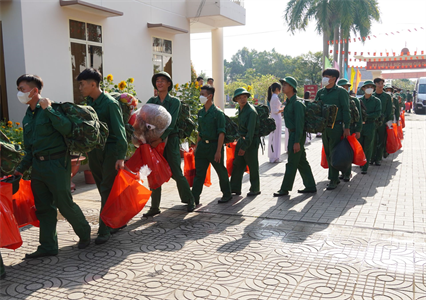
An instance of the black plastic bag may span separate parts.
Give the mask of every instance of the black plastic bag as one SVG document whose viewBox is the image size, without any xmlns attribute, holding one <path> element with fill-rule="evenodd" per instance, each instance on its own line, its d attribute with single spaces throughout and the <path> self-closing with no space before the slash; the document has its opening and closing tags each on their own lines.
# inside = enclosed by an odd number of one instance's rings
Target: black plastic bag
<svg viewBox="0 0 426 300">
<path fill-rule="evenodd" d="M 350 144 L 346 138 L 343 138 L 339 143 L 331 152 L 331 165 L 335 168 L 342 172 L 344 172 L 348 170 L 352 163 L 354 154 L 353 150 Z"/>
</svg>

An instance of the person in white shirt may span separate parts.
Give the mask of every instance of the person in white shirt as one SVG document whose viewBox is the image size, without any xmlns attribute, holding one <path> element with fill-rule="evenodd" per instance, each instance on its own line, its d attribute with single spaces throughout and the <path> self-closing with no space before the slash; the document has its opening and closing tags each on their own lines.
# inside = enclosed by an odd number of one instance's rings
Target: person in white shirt
<svg viewBox="0 0 426 300">
<path fill-rule="evenodd" d="M 268 143 L 268 155 L 270 163 L 276 163 L 280 162 L 281 150 L 281 145 L 282 123 L 282 113 L 284 109 L 282 106 L 278 95 L 281 91 L 281 84 L 276 82 L 271 85 L 268 90 L 268 100 L 270 105 L 271 117 L 275 120 L 276 126 L 275 130 L 269 134 Z"/>
</svg>

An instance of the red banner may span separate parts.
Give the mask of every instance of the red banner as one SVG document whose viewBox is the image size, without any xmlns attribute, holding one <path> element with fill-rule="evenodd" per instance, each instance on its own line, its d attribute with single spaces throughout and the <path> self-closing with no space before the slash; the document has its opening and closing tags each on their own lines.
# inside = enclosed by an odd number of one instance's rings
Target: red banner
<svg viewBox="0 0 426 300">
<path fill-rule="evenodd" d="M 304 85 L 304 92 L 305 92 L 309 91 L 310 93 L 310 98 L 308 98 L 314 100 L 317 92 L 318 90 L 318 86 L 316 85 Z"/>
<path fill-rule="evenodd" d="M 422 60 L 398 61 L 393 61 L 367 62 L 366 70 L 373 69 L 400 69 L 421 68 L 425 68 L 426 66 L 426 59 L 420 59 Z"/>
</svg>

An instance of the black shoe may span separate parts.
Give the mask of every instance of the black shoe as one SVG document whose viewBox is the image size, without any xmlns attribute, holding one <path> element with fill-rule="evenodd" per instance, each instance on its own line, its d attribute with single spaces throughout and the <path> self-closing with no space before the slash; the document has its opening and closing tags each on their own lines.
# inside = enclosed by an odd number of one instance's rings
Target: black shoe
<svg viewBox="0 0 426 300">
<path fill-rule="evenodd" d="M 199 198 L 198 200 L 194 199 L 194 202 L 195 206 L 199 205 L 200 203 Z"/>
<path fill-rule="evenodd" d="M 181 199 L 181 203 L 188 204 L 189 202 L 190 201 L 186 199 L 184 200 Z"/>
<path fill-rule="evenodd" d="M 43 252 L 38 250 L 30 254 L 26 254 L 25 257 L 25 259 L 30 259 L 44 257 L 55 256 L 58 254 L 56 253 L 51 253 Z"/>
<path fill-rule="evenodd" d="M 123 226 L 118 228 L 111 228 L 110 230 L 110 234 L 115 234 L 120 230 L 125 228 L 126 226 L 127 228 L 127 224 Z"/>
<path fill-rule="evenodd" d="M 111 235 L 110 234 L 108 235 L 100 235 L 95 239 L 95 243 L 96 245 L 100 245 L 105 243 L 110 239 Z"/>
<path fill-rule="evenodd" d="M 151 217 L 161 213 L 161 212 L 160 210 L 156 211 L 153 211 L 149 210 L 148 212 L 143 214 L 143 217 Z"/>
<path fill-rule="evenodd" d="M 232 201 L 232 196 L 228 197 L 222 197 L 222 198 L 218 200 L 218 203 L 226 203 L 230 201 L 231 199 Z"/>
<path fill-rule="evenodd" d="M 289 195 L 289 192 L 287 191 L 279 191 L 273 194 L 274 197 L 279 197 Z"/>
<path fill-rule="evenodd" d="M 327 187 L 327 190 L 334 190 L 340 182 L 341 181 L 330 181 L 330 182 Z"/>
<path fill-rule="evenodd" d="M 386 159 L 389 155 L 390 154 L 385 151 L 383 155 L 383 159 L 384 157 Z"/>
<path fill-rule="evenodd" d="M 346 177 L 346 175 L 343 179 L 344 182 L 349 182 L 350 181 L 350 177 Z"/>
<path fill-rule="evenodd" d="M 190 205 L 189 203 L 187 207 L 187 212 L 193 212 L 195 209 L 195 204 Z"/>
<path fill-rule="evenodd" d="M 298 193 L 316 193 L 317 191 L 316 187 L 315 189 L 308 189 L 306 188 L 302 190 L 298 190 Z"/>
<path fill-rule="evenodd" d="M 366 173 L 367 175 L 367 171 L 362 171 L 361 174 L 365 175 Z"/>
<path fill-rule="evenodd" d="M 78 247 L 78 249 L 83 249 L 87 248 L 90 244 L 91 241 L 90 238 L 87 240 L 81 240 L 81 238 L 77 245 Z"/>
<path fill-rule="evenodd" d="M 342 175 L 340 175 L 339 178 L 341 180 L 345 177 Z"/>
<path fill-rule="evenodd" d="M 375 165 L 377 166 L 381 166 L 381 162 L 377 162 L 376 160 Z"/>
<path fill-rule="evenodd" d="M 232 192 L 232 194 L 236 196 L 240 196 L 241 195 L 241 191 L 239 192 Z"/>
<path fill-rule="evenodd" d="M 247 193 L 247 197 L 256 196 L 262 193 L 260 192 L 262 191 L 257 191 L 259 192 L 251 192 Z"/>
</svg>

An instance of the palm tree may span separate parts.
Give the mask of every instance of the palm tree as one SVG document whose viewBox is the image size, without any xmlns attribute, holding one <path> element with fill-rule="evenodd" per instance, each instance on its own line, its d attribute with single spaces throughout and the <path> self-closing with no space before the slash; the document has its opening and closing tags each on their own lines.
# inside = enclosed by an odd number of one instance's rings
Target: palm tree
<svg viewBox="0 0 426 300">
<path fill-rule="evenodd" d="M 363 36 L 367 35 L 370 31 L 372 20 L 378 21 L 380 17 L 378 7 L 377 0 L 349 0 L 345 1 L 337 0 L 290 0 L 287 5 L 284 18 L 289 26 L 289 31 L 293 34 L 298 30 L 305 30 L 311 18 L 316 21 L 316 31 L 323 36 L 323 68 L 325 68 L 325 58 L 328 54 L 329 48 L 328 42 L 332 37 L 332 40 L 337 41 L 345 39 L 349 39 L 350 30 L 358 32 Z M 336 42 L 334 45 L 334 51 L 333 59 L 337 62 L 339 53 L 344 49 L 346 58 L 349 48 L 348 43 L 341 44 Z M 339 44 L 342 46 L 339 52 Z M 341 65 L 343 60 L 342 56 Z"/>
</svg>

